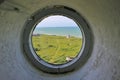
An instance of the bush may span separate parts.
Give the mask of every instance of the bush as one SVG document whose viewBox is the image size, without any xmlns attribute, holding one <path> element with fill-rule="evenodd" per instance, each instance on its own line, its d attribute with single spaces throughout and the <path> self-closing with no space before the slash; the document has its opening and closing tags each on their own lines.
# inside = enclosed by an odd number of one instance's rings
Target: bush
<svg viewBox="0 0 120 80">
<path fill-rule="evenodd" d="M 33 49 L 36 51 L 40 51 L 40 49 L 36 48 Z"/>
<path fill-rule="evenodd" d="M 55 47 L 52 45 L 48 45 L 48 47 Z"/>
</svg>

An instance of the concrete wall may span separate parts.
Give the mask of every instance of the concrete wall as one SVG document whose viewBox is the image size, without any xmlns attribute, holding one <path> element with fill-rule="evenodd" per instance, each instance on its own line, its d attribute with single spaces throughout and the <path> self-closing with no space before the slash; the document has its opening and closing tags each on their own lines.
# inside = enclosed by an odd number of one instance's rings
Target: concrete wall
<svg viewBox="0 0 120 80">
<path fill-rule="evenodd" d="M 7 0 L 1 4 L 0 5 L 0 80 L 120 80 L 120 71 L 119 66 L 120 68 L 120 9 L 119 0 Z M 86 20 L 89 24 L 93 32 L 94 37 L 94 41 L 92 54 L 91 56 L 84 66 L 80 69 L 74 72 L 71 72 L 66 74 L 62 74 L 56 75 L 44 73 L 39 70 L 38 70 L 32 66 L 24 54 L 21 43 L 21 35 L 23 31 L 24 25 L 29 16 L 38 10 L 51 5 L 64 5 L 72 8 L 78 11 Z"/>
</svg>

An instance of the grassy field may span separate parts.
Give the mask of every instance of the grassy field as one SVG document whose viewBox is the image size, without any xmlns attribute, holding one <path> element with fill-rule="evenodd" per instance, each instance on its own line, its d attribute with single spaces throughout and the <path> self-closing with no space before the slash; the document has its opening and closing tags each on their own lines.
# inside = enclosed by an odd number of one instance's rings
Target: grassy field
<svg viewBox="0 0 120 80">
<path fill-rule="evenodd" d="M 49 63 L 56 64 L 63 64 L 67 62 L 66 59 L 66 57 L 71 57 L 75 58 L 79 52 L 82 45 L 82 40 L 81 38 L 69 37 L 71 38 L 66 38 L 66 36 L 62 36 L 48 35 L 35 35 L 37 36 L 32 36 L 32 39 L 33 47 L 38 56 L 42 58 L 44 60 Z"/>
</svg>

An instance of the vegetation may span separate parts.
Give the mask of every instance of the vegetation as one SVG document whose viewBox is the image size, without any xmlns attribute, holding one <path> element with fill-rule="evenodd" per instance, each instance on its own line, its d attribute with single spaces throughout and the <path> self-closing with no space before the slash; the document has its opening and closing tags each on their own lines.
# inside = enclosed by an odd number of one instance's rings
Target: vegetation
<svg viewBox="0 0 120 80">
<path fill-rule="evenodd" d="M 49 63 L 56 64 L 63 64 L 67 62 L 66 59 L 66 57 L 71 57 L 75 58 L 78 54 L 81 48 L 82 44 L 82 40 L 81 38 L 71 37 L 67 38 L 66 36 L 62 36 L 50 35 L 46 35 L 40 34 L 42 35 L 33 35 L 32 38 L 33 47 L 37 55 L 44 60 Z"/>
</svg>

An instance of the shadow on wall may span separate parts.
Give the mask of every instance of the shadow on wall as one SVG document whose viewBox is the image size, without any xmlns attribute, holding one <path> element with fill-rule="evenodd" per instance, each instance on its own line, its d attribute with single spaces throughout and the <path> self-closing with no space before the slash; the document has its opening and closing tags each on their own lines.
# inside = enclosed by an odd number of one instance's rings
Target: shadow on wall
<svg viewBox="0 0 120 80">
<path fill-rule="evenodd" d="M 4 0 L 0 0 L 0 4 L 4 2 Z"/>
</svg>

